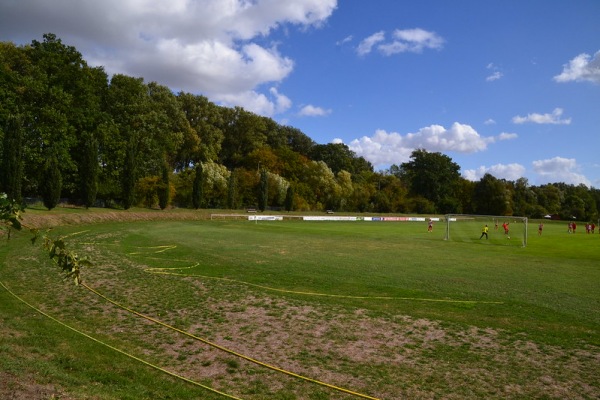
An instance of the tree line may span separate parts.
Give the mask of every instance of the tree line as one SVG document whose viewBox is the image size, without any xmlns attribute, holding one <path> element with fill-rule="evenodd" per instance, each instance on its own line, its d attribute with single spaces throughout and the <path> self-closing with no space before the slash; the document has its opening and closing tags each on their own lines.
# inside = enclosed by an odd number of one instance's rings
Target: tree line
<svg viewBox="0 0 600 400">
<path fill-rule="evenodd" d="M 344 144 L 318 144 L 300 130 L 236 107 L 222 107 L 211 102 L 204 96 L 182 92 L 176 93 L 156 82 L 145 83 L 143 78 L 116 74 L 109 78 L 103 67 L 90 67 L 76 48 L 64 44 L 53 34 L 45 34 L 42 41 L 33 40 L 29 45 L 18 46 L 10 42 L 0 42 L 0 164 L 2 169 L 0 188 L 9 198 L 21 202 L 25 197 L 41 198 L 48 209 L 54 208 L 62 198 L 87 207 L 98 206 L 128 208 L 134 206 L 157 207 L 223 208 L 238 209 L 246 207 L 293 210 L 414 213 L 467 213 L 540 217 L 549 214 L 581 220 L 598 219 L 600 193 L 597 189 L 560 183 L 532 187 L 524 177 L 510 182 L 487 174 L 475 183 L 460 177 L 460 167 L 448 156 L 416 148 L 408 162 L 377 172 L 364 157 L 359 157 Z"/>
</svg>

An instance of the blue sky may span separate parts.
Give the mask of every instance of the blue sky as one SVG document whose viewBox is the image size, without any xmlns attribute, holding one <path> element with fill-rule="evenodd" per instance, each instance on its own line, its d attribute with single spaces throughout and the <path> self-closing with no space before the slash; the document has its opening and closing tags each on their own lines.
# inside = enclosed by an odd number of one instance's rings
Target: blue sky
<svg viewBox="0 0 600 400">
<path fill-rule="evenodd" d="M 407 161 L 415 147 L 444 153 L 458 163 L 465 178 L 477 181 L 486 172 L 512 181 L 525 176 L 533 186 L 557 181 L 600 188 L 600 0 L 463 0 L 451 1 L 343 0 L 172 0 L 167 2 L 144 0 L 53 0 L 21 0 L 0 2 L 0 40 L 25 44 L 47 32 L 56 33 L 66 44 L 74 45 L 91 65 L 103 65 L 109 74 L 123 73 L 207 97 L 220 105 L 239 106 L 299 129 L 319 143 L 342 142 L 373 163 L 377 170 Z"/>
</svg>

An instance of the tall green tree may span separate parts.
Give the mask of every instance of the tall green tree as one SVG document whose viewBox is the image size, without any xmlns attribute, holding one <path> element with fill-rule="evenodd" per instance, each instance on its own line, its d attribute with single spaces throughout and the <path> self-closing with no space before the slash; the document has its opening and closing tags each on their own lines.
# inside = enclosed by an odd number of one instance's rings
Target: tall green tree
<svg viewBox="0 0 600 400">
<path fill-rule="evenodd" d="M 302 190 L 301 196 L 308 201 L 312 208 L 320 210 L 329 209 L 338 209 L 339 203 L 340 187 L 333 172 L 324 161 L 311 161 L 307 166 L 305 173 L 305 181 L 306 185 L 299 185 Z"/>
<path fill-rule="evenodd" d="M 352 174 L 359 174 L 364 171 L 372 172 L 373 168 L 371 164 L 363 158 L 358 156 L 346 145 L 342 143 L 330 143 L 326 144 L 317 144 L 312 147 L 310 153 L 311 159 L 315 161 L 324 161 L 335 174 L 343 170 L 350 172 Z"/>
<path fill-rule="evenodd" d="M 298 182 L 306 178 L 305 172 L 310 161 L 309 158 L 299 153 L 294 151 L 287 147 L 283 147 L 274 151 L 278 161 L 277 163 L 277 167 L 281 176 L 282 176 L 291 182 Z"/>
<path fill-rule="evenodd" d="M 135 186 L 138 176 L 136 164 L 136 146 L 133 142 L 127 143 L 127 149 L 123 166 L 121 179 L 122 189 L 121 195 L 123 208 L 126 210 L 132 207 L 135 202 Z"/>
<path fill-rule="evenodd" d="M 144 138 L 143 142 L 145 145 L 141 150 L 145 158 L 150 163 L 144 169 L 150 173 L 154 173 L 158 175 L 158 171 L 154 171 L 157 165 L 160 170 L 162 164 L 162 160 L 166 158 L 168 164 L 173 166 L 177 154 L 184 140 L 184 136 L 191 134 L 191 128 L 185 114 L 182 110 L 177 98 L 169 88 L 155 82 L 151 82 L 147 85 L 149 104 L 148 114 L 145 117 L 147 125 L 144 130 Z"/>
<path fill-rule="evenodd" d="M 537 197 L 535 191 L 533 191 L 528 182 L 527 178 L 522 177 L 516 180 L 513 185 L 512 201 L 513 207 L 513 214 L 521 216 L 531 216 L 537 205 Z"/>
<path fill-rule="evenodd" d="M 72 150 L 77 141 L 74 129 L 69 120 L 69 114 L 73 105 L 73 97 L 69 90 L 69 78 L 80 67 L 82 60 L 81 55 L 72 46 L 65 46 L 54 34 L 46 34 L 42 42 L 34 40 L 26 50 L 31 62 L 35 66 L 30 77 L 31 81 L 24 94 L 24 111 L 28 117 L 25 124 L 26 128 L 24 134 L 25 144 L 24 148 L 25 170 L 27 181 L 26 191 L 30 196 L 40 192 L 45 179 L 44 174 L 47 168 L 47 163 L 50 158 L 55 158 L 61 169 L 61 174 L 72 176 L 76 169 L 72 156 Z M 77 180 L 73 179 L 67 179 L 67 186 L 71 186 Z"/>
<path fill-rule="evenodd" d="M 583 219 L 587 221 L 591 221 L 592 219 L 597 218 L 598 212 L 598 205 L 592 191 L 584 184 L 580 184 L 575 187 L 575 191 L 578 195 L 584 202 L 585 206 L 585 214 Z"/>
<path fill-rule="evenodd" d="M 595 208 L 591 209 L 591 215 L 590 219 L 593 221 L 597 221 L 599 219 L 600 215 L 600 189 L 594 188 L 590 188 L 590 195 L 591 199 L 595 205 Z"/>
<path fill-rule="evenodd" d="M 167 161 L 165 160 L 162 167 L 161 174 L 161 180 L 160 185 L 158 189 L 158 200 L 160 209 L 163 210 L 167 207 L 169 203 L 170 191 L 170 168 Z"/>
<path fill-rule="evenodd" d="M 167 88 L 153 82 L 147 85 L 140 79 L 117 74 L 112 77 L 107 94 L 107 108 L 115 128 L 109 130 L 112 136 L 106 138 L 102 154 L 103 178 L 116 179 L 120 182 L 121 194 L 125 207 L 131 207 L 133 199 L 133 188 L 138 179 L 153 176 L 160 176 L 165 154 L 169 165 L 173 165 L 176 153 L 183 142 L 184 132 L 190 131 L 189 125 L 174 94 Z M 111 173 L 115 170 L 119 172 L 116 176 Z"/>
<path fill-rule="evenodd" d="M 407 190 L 398 177 L 388 173 L 375 173 L 371 179 L 371 186 L 376 188 L 372 203 L 373 203 L 374 209 L 380 212 L 407 212 Z"/>
<path fill-rule="evenodd" d="M 30 59 L 28 50 L 9 42 L 0 42 L 0 127 L 4 127 L 8 120 L 16 115 L 20 115 L 26 111 L 27 92 L 31 90 L 30 85 L 34 79 L 35 66 Z"/>
<path fill-rule="evenodd" d="M 191 130 L 183 139 L 183 143 L 175 157 L 175 167 L 179 170 L 184 169 L 199 162 L 218 161 L 224 137 L 222 130 L 224 125 L 222 112 L 220 107 L 209 101 L 206 97 L 180 92 L 177 96 L 181 109 L 187 120 Z"/>
<path fill-rule="evenodd" d="M 372 200 L 376 195 L 376 188 L 371 182 L 365 181 L 354 183 L 353 188 L 353 192 L 350 198 L 351 209 L 360 212 L 368 212 L 372 211 L 375 205 Z"/>
<path fill-rule="evenodd" d="M 287 146 L 287 138 L 286 133 L 283 127 L 271 118 L 264 117 L 265 122 L 266 126 L 266 145 L 273 149 L 278 149 Z"/>
<path fill-rule="evenodd" d="M 56 155 L 52 155 L 46 162 L 40 187 L 40 192 L 42 196 L 44 206 L 49 210 L 51 210 L 57 206 L 60 199 L 62 188 L 62 175 L 59 167 L 59 163 Z"/>
<path fill-rule="evenodd" d="M 231 170 L 232 169 L 242 166 L 246 155 L 251 153 L 255 150 L 265 146 L 267 138 L 266 132 L 267 126 L 264 118 L 247 111 L 239 107 L 227 110 L 224 114 L 223 127 L 224 138 L 220 156 L 221 163 Z"/>
<path fill-rule="evenodd" d="M 411 196 L 420 196 L 432 202 L 437 208 L 444 202 L 452 201 L 456 199 L 456 193 L 460 179 L 460 166 L 451 160 L 451 158 L 438 152 L 434 153 L 430 153 L 423 149 L 418 149 L 411 152 L 411 161 L 401 164 L 401 180 L 407 182 Z"/>
<path fill-rule="evenodd" d="M 0 189 L 6 194 L 9 201 L 14 201 L 21 204 L 22 198 L 21 186 L 23 177 L 23 163 L 22 159 L 23 137 L 23 131 L 21 118 L 17 115 L 10 115 L 4 129 L 4 133 L 2 153 L 2 174 L 0 177 Z"/>
<path fill-rule="evenodd" d="M 74 94 L 74 106 L 70 117 L 71 123 L 75 130 L 78 144 L 71 150 L 71 156 L 77 166 L 76 173 L 79 184 L 78 191 L 79 196 L 86 207 L 91 207 L 95 203 L 99 188 L 100 174 L 100 144 L 111 123 L 110 115 L 104 110 L 104 101 L 108 88 L 108 80 L 107 75 L 102 68 L 90 68 L 85 66 L 81 72 L 81 76 Z"/>
<path fill-rule="evenodd" d="M 510 206 L 510 199 L 505 182 L 496 178 L 487 172 L 475 185 L 473 193 L 474 197 L 473 201 L 475 208 L 475 213 L 483 215 L 512 215 L 512 210 Z"/>
<path fill-rule="evenodd" d="M 259 187 L 258 194 L 258 207 L 260 211 L 265 211 L 267 207 L 268 197 L 268 173 L 266 169 L 262 169 L 260 175 Z"/>
<path fill-rule="evenodd" d="M 561 210 L 561 205 L 564 196 L 560 189 L 556 185 L 550 184 L 546 184 L 541 186 L 532 188 L 537 196 L 538 204 L 544 208 L 547 213 L 552 214 L 558 214 Z"/>
<path fill-rule="evenodd" d="M 227 204 L 228 184 L 230 173 L 223 165 L 212 162 L 203 163 L 203 194 L 204 204 L 211 208 L 225 208 Z"/>
<path fill-rule="evenodd" d="M 475 208 L 473 203 L 474 199 L 474 192 L 476 183 L 472 181 L 465 179 L 461 178 L 458 188 L 457 194 L 457 198 L 460 204 L 460 208 L 457 213 L 471 214 L 475 214 Z"/>
<path fill-rule="evenodd" d="M 258 190 L 260 179 L 260 175 L 255 169 L 249 170 L 242 168 L 235 169 L 236 183 L 236 193 L 237 205 L 243 207 L 257 207 L 258 201 Z"/>
<path fill-rule="evenodd" d="M 64 190 L 66 194 L 75 194 L 78 190 L 77 163 L 76 159 L 78 140 L 84 126 L 90 129 L 96 125 L 88 119 L 90 113 L 95 112 L 89 101 L 90 97 L 84 88 L 91 83 L 90 77 L 84 72 L 88 70 L 86 62 L 75 47 L 66 45 L 52 33 L 43 34 L 43 41 L 34 40 L 26 50 L 35 68 L 33 82 L 27 92 L 27 102 L 32 119 L 28 121 L 25 135 L 27 144 L 26 165 L 29 175 L 39 178 L 39 174 L 48 158 L 56 156 L 63 176 Z"/>
<path fill-rule="evenodd" d="M 321 161 L 325 162 L 334 174 L 342 170 L 351 171 L 351 167 L 353 154 L 346 144 L 340 143 L 329 143 L 327 144 L 317 144 L 312 147 L 310 154 L 311 159 L 315 161 Z"/>
<path fill-rule="evenodd" d="M 295 193 L 293 187 L 294 186 L 289 185 L 286 192 L 285 205 L 285 210 L 289 212 L 293 210 L 294 205 Z"/>
<path fill-rule="evenodd" d="M 233 170 L 230 174 L 228 182 L 228 187 L 227 208 L 230 209 L 235 209 L 236 207 L 237 189 L 237 180 L 235 170 Z"/>
<path fill-rule="evenodd" d="M 204 179 L 203 172 L 203 167 L 201 163 L 198 163 L 195 168 L 195 174 L 193 182 L 192 195 L 192 204 L 195 210 L 201 207 L 203 199 L 203 183 Z"/>
<path fill-rule="evenodd" d="M 281 129 L 286 138 L 287 146 L 293 151 L 303 156 L 308 157 L 313 147 L 316 143 L 309 137 L 300 130 L 296 128 L 289 126 L 282 126 Z"/>
<path fill-rule="evenodd" d="M 585 185 L 581 184 L 576 186 L 563 184 L 563 189 L 565 196 L 562 206 L 562 211 L 561 213 L 565 219 L 574 217 L 578 220 L 583 221 L 590 221 L 597 213 L 597 205 L 594 197 L 589 189 Z"/>
<path fill-rule="evenodd" d="M 144 157 L 150 153 L 147 149 L 152 148 L 154 124 L 147 87 L 141 78 L 134 78 L 119 74 L 115 74 L 112 78 L 107 93 L 107 110 L 111 117 L 111 123 L 106 132 L 101 148 L 101 185 L 106 188 L 119 190 L 114 195 L 122 200 L 124 208 L 128 209 L 135 203 L 135 184 L 138 178 L 146 176 L 154 176 L 158 175 L 162 159 L 155 156 L 156 151 L 152 152 L 152 156 Z"/>
<path fill-rule="evenodd" d="M 4 189 L 9 199 L 21 201 L 23 189 L 27 189 L 28 176 L 24 169 L 24 160 L 29 151 L 26 146 L 26 138 L 27 126 L 31 124 L 29 100 L 34 97 L 27 96 L 35 80 L 34 78 L 36 69 L 29 56 L 28 52 L 24 47 L 20 47 L 8 42 L 0 42 L 0 145 L 2 149 L 0 153 L 0 187 Z"/>
<path fill-rule="evenodd" d="M 80 190 L 83 204 L 87 208 L 91 207 L 95 204 L 98 188 L 99 159 L 98 158 L 98 142 L 92 134 L 84 133 L 82 141 L 83 146 L 80 150 L 81 152 L 79 166 Z"/>
<path fill-rule="evenodd" d="M 584 200 L 575 193 L 571 193 L 566 196 L 561 213 L 562 219 L 569 219 L 573 218 L 577 220 L 587 220 L 586 209 L 586 205 Z"/>
</svg>

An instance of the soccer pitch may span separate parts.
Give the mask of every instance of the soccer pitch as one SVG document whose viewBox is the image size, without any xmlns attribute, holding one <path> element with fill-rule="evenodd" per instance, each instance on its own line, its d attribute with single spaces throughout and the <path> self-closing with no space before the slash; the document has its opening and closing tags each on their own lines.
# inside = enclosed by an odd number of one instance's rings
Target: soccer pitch
<svg viewBox="0 0 600 400">
<path fill-rule="evenodd" d="M 598 397 L 600 393 L 600 268 L 600 235 L 567 234 L 565 223 L 546 223 L 542 236 L 537 235 L 537 223 L 531 221 L 527 247 L 495 245 L 478 240 L 482 229 L 478 224 L 466 241 L 444 240 L 444 225 L 437 222 L 429 233 L 425 222 L 203 221 L 176 221 L 113 222 L 57 228 L 54 235 L 62 235 L 77 254 L 90 256 L 95 266 L 83 270 L 83 282 L 105 298 L 63 279 L 39 246 L 31 246 L 24 234 L 2 245 L 0 277 L 8 290 L 56 320 L 33 311 L 0 287 L 4 360 L 0 361 L 0 371 L 29 377 L 43 371 L 47 381 L 74 397 L 93 396 L 100 398 L 213 398 L 276 399 L 415 398 Z M 225 394 L 217 394 L 172 377 L 108 348 L 104 344 Z"/>
</svg>

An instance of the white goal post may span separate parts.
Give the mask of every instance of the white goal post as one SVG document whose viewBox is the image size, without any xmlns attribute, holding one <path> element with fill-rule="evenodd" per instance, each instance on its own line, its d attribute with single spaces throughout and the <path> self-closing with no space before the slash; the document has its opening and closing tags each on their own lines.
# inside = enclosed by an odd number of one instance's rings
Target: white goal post
<svg viewBox="0 0 600 400">
<path fill-rule="evenodd" d="M 508 216 L 480 215 L 462 214 L 447 214 L 445 217 L 445 240 L 465 242 L 474 242 L 480 240 L 486 241 L 490 243 L 525 247 L 527 245 L 528 227 L 528 217 Z M 483 234 L 484 228 L 487 224 L 487 235 Z"/>
</svg>

